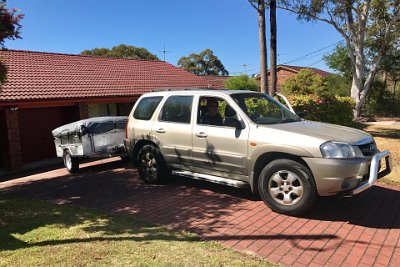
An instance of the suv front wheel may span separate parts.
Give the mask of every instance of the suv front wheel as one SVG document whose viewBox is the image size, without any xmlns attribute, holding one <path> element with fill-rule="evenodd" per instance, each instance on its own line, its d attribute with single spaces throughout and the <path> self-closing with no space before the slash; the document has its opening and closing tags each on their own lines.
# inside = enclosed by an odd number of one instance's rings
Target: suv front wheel
<svg viewBox="0 0 400 267">
<path fill-rule="evenodd" d="M 138 154 L 138 172 L 141 177 L 145 182 L 155 184 L 159 184 L 163 179 L 163 175 L 166 175 L 167 173 L 164 161 L 160 151 L 156 146 L 152 145 L 144 145 L 140 150 Z"/>
<path fill-rule="evenodd" d="M 266 165 L 261 172 L 258 182 L 258 188 L 262 199 L 273 211 L 289 215 L 297 215 L 303 213 L 311 208 L 317 196 L 315 183 L 309 169 L 301 163 L 287 159 L 277 159 Z"/>
</svg>

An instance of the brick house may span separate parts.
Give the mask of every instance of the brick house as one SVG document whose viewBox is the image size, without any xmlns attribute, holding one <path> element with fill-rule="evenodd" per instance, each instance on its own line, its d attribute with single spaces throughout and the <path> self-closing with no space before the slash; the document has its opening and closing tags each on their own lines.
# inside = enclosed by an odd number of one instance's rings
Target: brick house
<svg viewBox="0 0 400 267">
<path fill-rule="evenodd" d="M 133 105 L 141 94 L 159 88 L 209 88 L 209 82 L 205 79 L 178 68 L 166 62 L 123 59 L 99 58 L 84 56 L 26 51 L 0 50 L 0 58 L 8 70 L 6 83 L 0 87 L 0 169 L 16 170 L 23 168 L 25 164 L 56 157 L 51 130 L 57 127 L 67 123 L 90 117 L 113 115 L 128 115 Z"/>
<path fill-rule="evenodd" d="M 213 88 L 214 89 L 227 89 L 224 84 L 225 82 L 226 81 L 233 77 L 234 76 L 200 76 L 208 80 L 209 84 L 209 86 Z"/>
<path fill-rule="evenodd" d="M 324 77 L 330 75 L 331 73 L 315 68 L 305 67 L 296 66 L 282 65 L 278 65 L 277 68 L 277 91 L 280 92 L 283 84 L 284 84 L 287 79 L 296 75 L 302 70 L 304 69 L 308 69 L 314 72 L 314 73 Z M 259 82 L 261 78 L 259 74 L 256 77 L 256 81 Z M 271 84 L 269 79 L 269 85 Z M 268 72 L 268 77 L 269 75 L 269 70 Z"/>
</svg>

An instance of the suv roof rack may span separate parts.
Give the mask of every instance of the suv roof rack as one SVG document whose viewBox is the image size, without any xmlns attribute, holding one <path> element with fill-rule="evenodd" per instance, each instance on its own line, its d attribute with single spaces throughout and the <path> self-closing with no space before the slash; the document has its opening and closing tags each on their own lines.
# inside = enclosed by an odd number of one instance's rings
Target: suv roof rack
<svg viewBox="0 0 400 267">
<path fill-rule="evenodd" d="M 169 91 L 182 91 L 199 90 L 214 90 L 216 89 L 206 88 L 199 88 L 195 87 L 191 88 L 190 87 L 188 88 L 156 88 L 150 91 L 152 92 Z"/>
</svg>

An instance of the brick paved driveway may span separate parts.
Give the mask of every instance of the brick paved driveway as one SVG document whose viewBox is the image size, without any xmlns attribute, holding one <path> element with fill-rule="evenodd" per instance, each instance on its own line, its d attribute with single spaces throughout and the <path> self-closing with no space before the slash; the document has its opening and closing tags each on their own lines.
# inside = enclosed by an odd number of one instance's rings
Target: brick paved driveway
<svg viewBox="0 0 400 267">
<path fill-rule="evenodd" d="M 76 175 L 69 175 L 64 168 L 24 177 L 6 182 L 0 183 L 0 193 L 10 193 L 57 202 L 101 209 L 133 215 L 152 223 L 165 225 L 174 230 L 188 230 L 197 233 L 208 240 L 214 240 L 234 249 L 248 252 L 286 266 L 320 265 L 333 266 L 400 266 L 400 187 L 379 185 L 356 197 L 347 199 L 329 198 L 321 198 L 312 212 L 301 218 L 284 216 L 273 212 L 247 190 L 242 190 L 181 178 L 175 178 L 165 185 L 147 185 L 142 183 L 135 169 L 131 169 L 124 163 L 115 159 L 108 159 L 83 165 L 80 173 Z"/>
</svg>

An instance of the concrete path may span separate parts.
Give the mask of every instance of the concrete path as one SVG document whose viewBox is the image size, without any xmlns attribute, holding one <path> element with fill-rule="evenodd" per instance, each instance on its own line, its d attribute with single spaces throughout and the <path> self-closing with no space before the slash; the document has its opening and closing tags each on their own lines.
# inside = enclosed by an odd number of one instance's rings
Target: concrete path
<svg viewBox="0 0 400 267">
<path fill-rule="evenodd" d="M 129 214 L 155 224 L 165 225 L 174 230 L 185 230 L 195 232 L 208 240 L 220 242 L 226 246 L 265 258 L 272 262 L 288 266 L 400 266 L 400 188 L 380 184 L 356 197 L 346 199 L 330 198 L 320 198 L 312 212 L 301 218 L 289 217 L 272 212 L 263 202 L 246 190 L 242 190 L 181 178 L 175 178 L 165 185 L 146 185 L 139 179 L 136 169 L 131 169 L 124 163 L 116 159 L 108 159 L 83 165 L 80 173 L 76 175 L 69 175 L 64 168 L 0 183 L 0 193 L 6 193 L 70 204 Z"/>
</svg>

